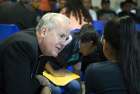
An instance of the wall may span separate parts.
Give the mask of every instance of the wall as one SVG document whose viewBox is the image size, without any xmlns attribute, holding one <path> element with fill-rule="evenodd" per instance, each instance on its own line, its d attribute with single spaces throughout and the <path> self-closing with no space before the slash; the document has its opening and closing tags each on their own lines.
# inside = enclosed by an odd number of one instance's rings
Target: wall
<svg viewBox="0 0 140 94">
<path fill-rule="evenodd" d="M 111 2 L 111 7 L 113 10 L 117 10 L 119 7 L 120 2 L 125 0 L 110 0 Z M 100 7 L 100 4 L 101 0 L 92 0 L 92 2 L 93 6 L 97 6 Z"/>
</svg>

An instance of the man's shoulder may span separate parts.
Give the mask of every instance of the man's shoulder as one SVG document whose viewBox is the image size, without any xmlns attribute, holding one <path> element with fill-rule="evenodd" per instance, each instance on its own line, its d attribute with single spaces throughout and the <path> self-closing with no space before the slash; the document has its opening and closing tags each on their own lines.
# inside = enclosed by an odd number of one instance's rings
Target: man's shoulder
<svg viewBox="0 0 140 94">
<path fill-rule="evenodd" d="M 22 41 L 31 41 L 35 39 L 36 37 L 36 35 L 34 29 L 29 28 L 31 29 L 26 29 L 19 32 L 12 36 L 11 37 L 11 38 Z"/>
<path fill-rule="evenodd" d="M 22 43 L 32 45 L 36 44 L 37 41 L 35 31 L 34 30 L 30 30 L 26 29 L 27 30 L 20 31 L 12 35 L 9 35 L 11 36 L 2 41 L 1 41 L 0 45 L 1 43 L 1 46 L 4 46 L 18 43 Z"/>
</svg>

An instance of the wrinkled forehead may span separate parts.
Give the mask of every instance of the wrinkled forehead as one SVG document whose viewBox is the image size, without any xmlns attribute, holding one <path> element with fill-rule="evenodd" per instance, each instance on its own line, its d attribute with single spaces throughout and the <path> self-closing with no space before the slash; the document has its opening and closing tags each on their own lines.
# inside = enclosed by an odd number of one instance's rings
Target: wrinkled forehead
<svg viewBox="0 0 140 94">
<path fill-rule="evenodd" d="M 70 35 L 71 32 L 69 28 L 63 27 L 65 28 L 59 28 L 59 27 L 55 29 L 55 32 L 58 34 L 63 34 L 67 36 Z"/>
<path fill-rule="evenodd" d="M 69 24 L 66 24 L 63 23 L 59 24 L 56 28 L 57 32 L 59 33 L 70 34 L 71 32 L 71 28 Z"/>
</svg>

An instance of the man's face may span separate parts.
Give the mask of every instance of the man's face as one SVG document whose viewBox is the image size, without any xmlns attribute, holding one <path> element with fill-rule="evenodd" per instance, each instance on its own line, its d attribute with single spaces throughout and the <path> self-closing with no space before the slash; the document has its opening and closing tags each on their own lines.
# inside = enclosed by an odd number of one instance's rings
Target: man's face
<svg viewBox="0 0 140 94">
<path fill-rule="evenodd" d="M 57 57 L 59 53 L 60 52 L 61 52 L 66 45 L 68 40 L 67 40 L 70 35 L 69 30 L 70 32 L 70 30 L 69 26 L 68 26 L 61 24 L 60 25 L 60 26 L 52 30 L 50 30 L 46 29 L 44 32 L 44 37 L 40 43 L 40 47 L 42 52 L 45 56 L 50 56 Z"/>
</svg>

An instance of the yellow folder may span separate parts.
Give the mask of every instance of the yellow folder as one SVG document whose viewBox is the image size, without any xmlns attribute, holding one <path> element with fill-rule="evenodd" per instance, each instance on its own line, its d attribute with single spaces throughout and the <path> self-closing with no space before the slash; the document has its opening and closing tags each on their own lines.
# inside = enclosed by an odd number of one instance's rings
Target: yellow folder
<svg viewBox="0 0 140 94">
<path fill-rule="evenodd" d="M 64 86 L 70 82 L 71 81 L 75 79 L 77 79 L 81 77 L 79 75 L 68 71 L 67 75 L 63 77 L 57 77 L 52 75 L 45 71 L 43 72 L 43 76 L 44 76 L 49 80 L 56 85 L 60 86 Z"/>
</svg>

